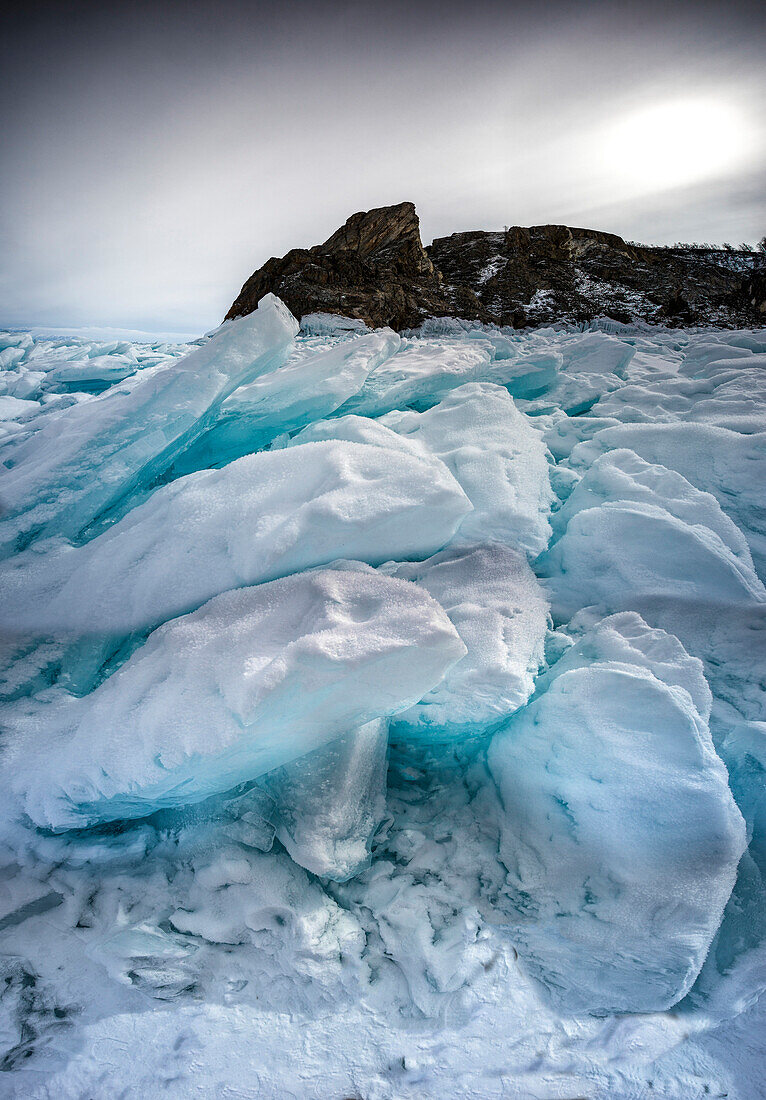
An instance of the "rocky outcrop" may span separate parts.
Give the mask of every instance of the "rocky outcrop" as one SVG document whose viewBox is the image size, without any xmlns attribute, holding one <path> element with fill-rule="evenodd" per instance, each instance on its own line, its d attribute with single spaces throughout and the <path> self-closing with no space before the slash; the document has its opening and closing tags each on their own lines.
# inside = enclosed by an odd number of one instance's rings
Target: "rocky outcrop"
<svg viewBox="0 0 766 1100">
<path fill-rule="evenodd" d="M 361 319 L 372 327 L 387 325 L 400 329 L 417 325 L 425 316 L 445 314 L 448 306 L 441 292 L 441 279 L 421 243 L 418 218 L 412 202 L 355 214 L 323 244 L 307 249 L 293 249 L 280 259 L 272 258 L 248 279 L 227 315 L 227 319 L 251 312 L 265 293 L 276 293 L 297 317 L 316 312 L 334 313 Z"/>
<path fill-rule="evenodd" d="M 456 233 L 423 248 L 414 204 L 408 202 L 355 214 L 323 244 L 291 251 L 281 259 L 272 258 L 246 282 L 226 318 L 249 314 L 268 291 L 281 297 L 297 317 L 316 312 L 340 314 L 360 319 L 372 327 L 387 325 L 400 329 L 416 326 L 429 316 L 453 316 L 517 327 L 562 321 L 581 322 L 605 315 L 624 322 L 637 318 L 660 323 L 742 325 L 763 323 L 766 306 L 763 272 L 756 254 L 706 248 L 660 248 L 631 244 L 614 234 L 558 225 Z"/>
</svg>

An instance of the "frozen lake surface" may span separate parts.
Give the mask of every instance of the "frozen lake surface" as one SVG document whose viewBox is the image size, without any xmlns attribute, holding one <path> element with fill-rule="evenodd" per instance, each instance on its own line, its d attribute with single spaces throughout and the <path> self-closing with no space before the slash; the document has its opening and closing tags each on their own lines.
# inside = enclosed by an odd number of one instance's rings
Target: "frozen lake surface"
<svg viewBox="0 0 766 1100">
<path fill-rule="evenodd" d="M 0 333 L 0 970 L 0 1094 L 20 1098 L 186 1097 L 292 1100 L 516 1100 L 754 1099 L 766 1095 L 766 587 L 766 330 L 683 330 L 608 322 L 519 331 L 437 319 L 404 336 L 317 314 L 299 324 L 271 294 L 255 312 L 191 343 L 107 333 Z"/>
</svg>

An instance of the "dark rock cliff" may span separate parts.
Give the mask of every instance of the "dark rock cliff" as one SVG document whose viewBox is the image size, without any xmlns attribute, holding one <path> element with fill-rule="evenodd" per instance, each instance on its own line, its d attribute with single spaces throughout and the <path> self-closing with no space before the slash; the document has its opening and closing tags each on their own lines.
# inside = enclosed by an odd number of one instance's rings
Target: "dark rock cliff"
<svg viewBox="0 0 766 1100">
<path fill-rule="evenodd" d="M 371 326 L 414 327 L 428 316 L 452 316 L 519 327 L 563 321 L 587 321 L 602 315 L 626 322 L 634 318 L 665 324 L 716 324 L 731 326 L 766 323 L 766 276 L 757 254 L 706 248 L 661 248 L 630 244 L 615 234 L 557 225 L 513 227 L 502 232 L 472 231 L 439 238 L 424 249 L 414 204 L 408 202 L 355 214 L 322 245 L 292 250 L 281 259 L 271 258 L 249 278 L 226 317 L 249 314 L 267 291 L 279 295 L 298 318 L 312 312 L 328 312 L 358 318 Z"/>
</svg>

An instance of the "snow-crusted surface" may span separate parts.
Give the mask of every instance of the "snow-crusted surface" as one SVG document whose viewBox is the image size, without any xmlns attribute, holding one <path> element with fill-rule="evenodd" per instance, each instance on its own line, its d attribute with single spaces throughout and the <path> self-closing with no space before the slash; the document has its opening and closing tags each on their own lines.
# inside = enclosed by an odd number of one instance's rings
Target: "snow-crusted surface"
<svg viewBox="0 0 766 1100">
<path fill-rule="evenodd" d="M 670 330 L 609 322 L 517 332 L 439 318 L 403 338 L 324 315 L 305 318 L 301 330 L 275 298 L 193 344 L 0 333 L 0 452 L 3 735 L 0 750 L 0 1093 L 16 1098 L 187 1097 L 392 1100 L 440 1098 L 754 1100 L 764 1089 L 766 936 L 766 331 Z"/>
</svg>

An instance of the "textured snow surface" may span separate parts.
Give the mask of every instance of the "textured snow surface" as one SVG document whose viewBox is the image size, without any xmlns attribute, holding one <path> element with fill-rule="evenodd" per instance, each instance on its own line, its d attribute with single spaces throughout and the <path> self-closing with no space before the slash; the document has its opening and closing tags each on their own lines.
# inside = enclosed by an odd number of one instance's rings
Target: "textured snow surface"
<svg viewBox="0 0 766 1100">
<path fill-rule="evenodd" d="M 0 333 L 0 699 L 0 1093 L 15 1098 L 177 1098 L 626 1100 L 766 1097 L 766 588 L 766 331 L 672 330 L 611 322 L 519 332 L 441 317 L 404 336 L 320 313 L 297 322 L 269 295 L 255 312 L 189 344 L 90 335 Z"/>
</svg>

